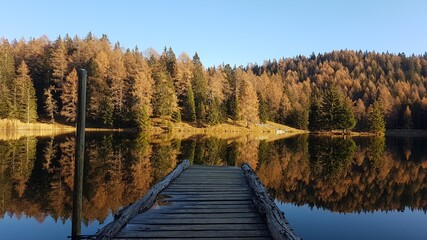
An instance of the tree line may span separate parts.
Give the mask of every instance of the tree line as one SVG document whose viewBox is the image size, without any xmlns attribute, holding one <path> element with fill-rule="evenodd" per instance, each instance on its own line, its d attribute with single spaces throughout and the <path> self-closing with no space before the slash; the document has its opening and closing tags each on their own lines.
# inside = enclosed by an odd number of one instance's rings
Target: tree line
<svg viewBox="0 0 427 240">
<path fill-rule="evenodd" d="M 298 128 L 315 130 L 350 129 L 373 131 L 382 131 L 386 128 L 427 128 L 427 53 L 422 56 L 342 50 L 323 54 L 265 61 L 262 65 L 252 64 L 237 67 L 226 64 L 206 68 L 196 52 L 192 58 L 184 52 L 177 57 L 171 48 L 165 48 L 161 54 L 150 48 L 143 52 L 137 48 L 125 49 L 119 43 L 111 44 L 106 34 L 98 38 L 89 33 L 83 38 L 66 36 L 52 41 L 45 37 L 9 41 L 5 39 L 0 40 L 0 118 L 16 118 L 26 122 L 40 120 L 73 124 L 76 117 L 77 91 L 77 68 L 88 69 L 88 120 L 92 125 L 110 127 L 139 127 L 145 130 L 150 124 L 150 119 L 154 117 L 171 120 L 213 125 L 231 120 L 242 121 L 246 124 L 264 123 L 269 120 L 290 125 Z"/>
</svg>

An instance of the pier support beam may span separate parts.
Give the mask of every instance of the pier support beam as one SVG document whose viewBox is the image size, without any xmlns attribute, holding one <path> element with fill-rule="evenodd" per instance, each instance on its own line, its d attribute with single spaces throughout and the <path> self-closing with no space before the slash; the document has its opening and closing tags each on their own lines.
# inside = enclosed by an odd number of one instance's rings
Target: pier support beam
<svg viewBox="0 0 427 240">
<path fill-rule="evenodd" d="M 81 233 L 81 222 L 82 202 L 83 180 L 84 155 L 85 153 L 85 136 L 86 102 L 87 74 L 87 71 L 84 69 L 79 69 L 78 74 L 78 97 L 77 120 L 76 142 L 75 151 L 75 162 L 73 200 L 72 223 L 72 239 L 75 240 L 80 239 Z"/>
</svg>

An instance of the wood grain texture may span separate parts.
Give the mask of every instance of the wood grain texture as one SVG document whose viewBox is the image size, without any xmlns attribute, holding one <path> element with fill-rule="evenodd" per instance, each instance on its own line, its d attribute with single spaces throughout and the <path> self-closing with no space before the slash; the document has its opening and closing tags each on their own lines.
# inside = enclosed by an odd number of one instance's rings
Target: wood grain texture
<svg viewBox="0 0 427 240">
<path fill-rule="evenodd" d="M 268 227 L 264 224 L 204 224 L 182 225 L 158 225 L 136 224 L 128 224 L 127 228 L 129 232 L 130 231 L 141 231 L 145 230 L 162 231 L 170 231 L 185 230 L 190 231 L 213 230 L 233 230 L 237 229 L 242 230 L 268 230 Z"/>
<path fill-rule="evenodd" d="M 184 238 L 215 238 L 220 237 L 224 238 L 239 237 L 266 237 L 270 236 L 269 230 L 213 230 L 191 231 L 165 231 L 159 230 L 161 231 L 144 231 L 143 238 L 169 238 L 178 236 Z M 126 232 L 122 232 L 117 235 L 117 237 L 124 237 L 133 238 L 131 237 L 141 238 L 141 231 L 128 231 Z"/>
<path fill-rule="evenodd" d="M 268 227 L 252 202 L 253 194 L 247 183 L 242 170 L 236 167 L 197 166 L 197 165 L 188 168 L 166 188 L 160 193 L 157 203 L 152 209 L 134 216 L 124 228 L 114 238 L 148 238 L 156 239 L 171 238 L 202 239 L 206 238 L 225 239 L 271 239 Z"/>
<path fill-rule="evenodd" d="M 249 187 L 254 191 L 255 197 L 253 198 L 254 204 L 258 210 L 265 218 L 272 237 L 274 239 L 281 240 L 285 239 L 292 240 L 301 240 L 301 238 L 296 235 L 291 228 L 283 213 L 278 208 L 257 176 L 250 166 L 246 163 L 242 164 L 242 169 L 248 183 Z"/>
<path fill-rule="evenodd" d="M 119 232 L 121 228 L 127 224 L 131 218 L 137 214 L 150 208 L 155 202 L 159 193 L 169 185 L 171 181 L 178 177 L 182 172 L 184 170 L 189 167 L 189 161 L 185 160 L 177 166 L 174 170 L 161 181 L 153 186 L 144 197 L 129 206 L 123 211 L 122 211 L 120 216 L 111 223 L 106 226 L 97 233 L 97 239 L 109 239 Z"/>
<path fill-rule="evenodd" d="M 166 185 L 162 185 L 161 190 L 149 196 L 144 196 L 140 201 L 145 198 L 149 198 L 151 203 L 150 208 L 144 207 L 128 207 L 121 216 L 127 215 L 126 219 L 118 219 L 124 222 L 125 227 L 105 227 L 115 229 L 116 233 L 107 235 L 108 238 L 121 239 L 202 239 L 210 238 L 221 239 L 273 239 L 288 239 L 295 240 L 300 238 L 294 234 L 283 215 L 271 199 L 251 168 L 247 165 L 243 165 L 242 168 L 232 167 L 200 166 L 189 166 Z M 129 213 L 132 209 L 136 209 L 133 214 Z"/>
</svg>

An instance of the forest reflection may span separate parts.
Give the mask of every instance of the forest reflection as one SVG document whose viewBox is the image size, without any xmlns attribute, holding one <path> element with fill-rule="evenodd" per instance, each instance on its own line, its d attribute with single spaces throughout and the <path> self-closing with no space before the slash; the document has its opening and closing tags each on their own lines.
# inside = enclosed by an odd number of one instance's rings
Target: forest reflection
<svg viewBox="0 0 427 240">
<path fill-rule="evenodd" d="M 239 166 L 244 162 L 248 162 L 256 171 L 260 178 L 275 198 L 284 202 L 323 208 L 338 212 L 360 212 L 382 210 L 404 210 L 405 208 L 427 210 L 427 152 L 425 138 L 338 138 L 301 135 L 286 139 L 270 142 L 246 138 L 235 140 L 225 140 L 212 137 L 195 137 L 191 139 L 152 143 L 146 136 L 127 135 L 115 133 L 104 134 L 88 134 L 86 145 L 86 157 L 82 215 L 86 224 L 96 220 L 102 223 L 109 214 L 138 199 L 154 184 L 174 168 L 179 160 L 188 159 L 194 164 Z M 63 222 L 70 219 L 71 215 L 74 163 L 74 135 L 63 135 L 50 138 L 26 138 L 10 141 L 0 141 L 0 219 L 6 215 L 19 217 L 32 217 L 41 222 L 48 216 Z"/>
</svg>

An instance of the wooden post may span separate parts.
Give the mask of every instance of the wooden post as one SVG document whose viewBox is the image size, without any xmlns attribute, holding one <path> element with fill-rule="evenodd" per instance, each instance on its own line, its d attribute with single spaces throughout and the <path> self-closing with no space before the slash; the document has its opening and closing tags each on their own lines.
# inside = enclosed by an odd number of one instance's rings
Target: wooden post
<svg viewBox="0 0 427 240">
<path fill-rule="evenodd" d="M 85 69 L 79 69 L 78 74 L 78 97 L 77 120 L 76 142 L 75 151 L 75 164 L 74 179 L 73 200 L 72 223 L 72 239 L 75 240 L 80 239 L 81 231 L 81 221 L 82 201 L 83 179 L 84 153 L 85 155 L 85 125 L 86 103 L 87 72 Z"/>
</svg>

